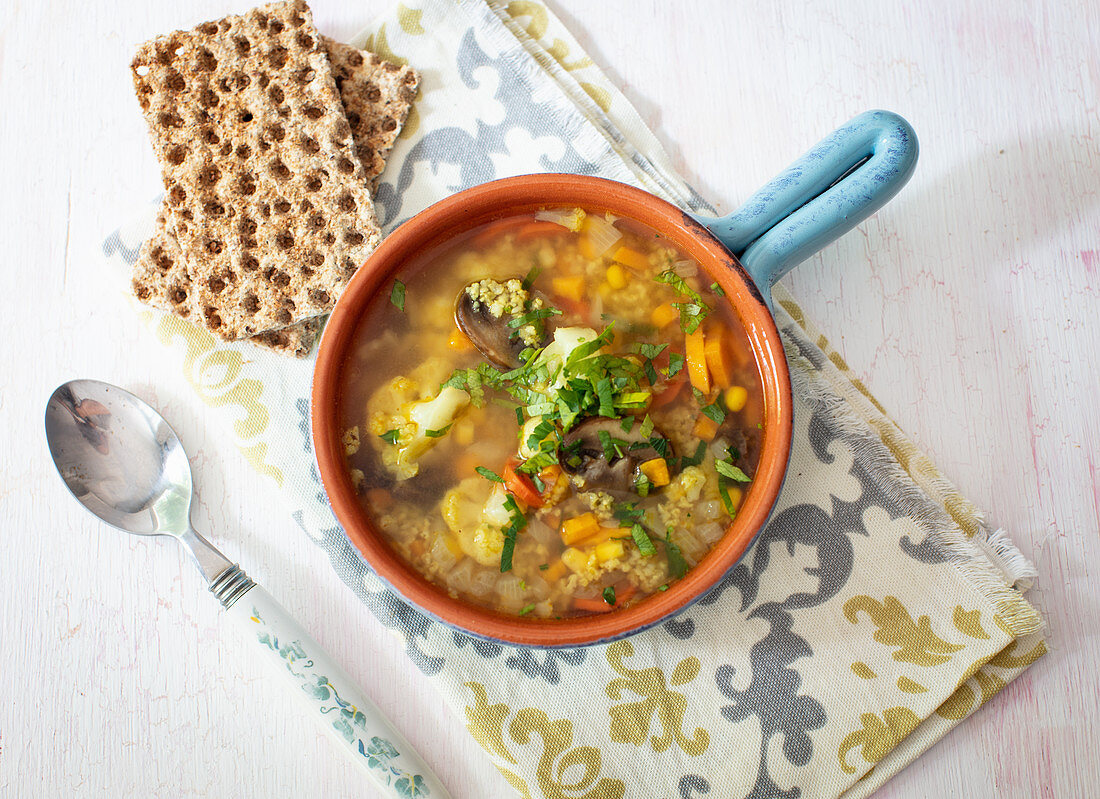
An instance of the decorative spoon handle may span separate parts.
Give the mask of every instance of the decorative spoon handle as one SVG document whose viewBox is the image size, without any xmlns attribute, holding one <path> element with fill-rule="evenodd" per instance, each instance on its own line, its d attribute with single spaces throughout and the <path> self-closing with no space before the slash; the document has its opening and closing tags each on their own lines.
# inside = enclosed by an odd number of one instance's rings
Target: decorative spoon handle
<svg viewBox="0 0 1100 799">
<path fill-rule="evenodd" d="M 226 607 L 228 612 L 267 656 L 266 660 L 293 686 L 292 692 L 316 712 L 318 721 L 357 761 L 386 796 L 408 798 L 450 799 L 450 794 L 408 742 L 352 680 L 264 589 L 255 585 L 238 567 L 233 566 L 212 582 L 210 588 Z"/>
</svg>

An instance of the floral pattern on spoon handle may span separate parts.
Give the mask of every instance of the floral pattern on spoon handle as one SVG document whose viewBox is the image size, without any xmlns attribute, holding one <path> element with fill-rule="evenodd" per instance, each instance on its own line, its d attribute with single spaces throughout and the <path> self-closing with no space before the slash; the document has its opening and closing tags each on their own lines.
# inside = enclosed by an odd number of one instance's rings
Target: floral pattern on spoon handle
<svg viewBox="0 0 1100 799">
<path fill-rule="evenodd" d="M 352 755 L 385 794 L 406 799 L 449 799 L 448 792 L 412 747 L 346 674 L 264 589 L 254 585 L 226 610 L 266 652 L 269 660 L 283 676 L 294 684 L 296 694 L 321 716 L 323 725 Z"/>
</svg>

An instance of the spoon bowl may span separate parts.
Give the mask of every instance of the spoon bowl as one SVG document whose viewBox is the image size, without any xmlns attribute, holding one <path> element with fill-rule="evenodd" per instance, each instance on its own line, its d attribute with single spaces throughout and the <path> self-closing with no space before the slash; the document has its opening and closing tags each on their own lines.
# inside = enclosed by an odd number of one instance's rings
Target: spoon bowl
<svg viewBox="0 0 1100 799">
<path fill-rule="evenodd" d="M 56 388 L 47 405 L 45 423 L 47 440 L 51 455 L 69 491 L 92 513 L 115 528 L 138 535 L 167 535 L 182 537 L 190 530 L 189 517 L 193 481 L 187 456 L 177 435 L 157 411 L 129 392 L 96 380 L 74 380 Z"/>
</svg>

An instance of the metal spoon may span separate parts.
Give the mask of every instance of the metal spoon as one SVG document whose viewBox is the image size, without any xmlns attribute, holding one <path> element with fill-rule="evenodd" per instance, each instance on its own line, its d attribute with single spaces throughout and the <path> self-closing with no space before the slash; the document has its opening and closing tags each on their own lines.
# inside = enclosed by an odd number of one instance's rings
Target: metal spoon
<svg viewBox="0 0 1100 799">
<path fill-rule="evenodd" d="M 317 720 L 340 742 L 388 796 L 450 798 L 443 785 L 405 739 L 373 703 L 268 593 L 190 527 L 192 477 L 187 457 L 175 432 L 152 407 L 120 388 L 95 380 L 74 380 L 57 387 L 48 402 L 45 417 L 46 436 L 53 460 L 69 491 L 96 516 L 122 531 L 140 535 L 169 535 L 186 545 L 216 598 L 242 626 L 284 678 L 293 684 L 295 693 L 315 711 Z"/>
</svg>

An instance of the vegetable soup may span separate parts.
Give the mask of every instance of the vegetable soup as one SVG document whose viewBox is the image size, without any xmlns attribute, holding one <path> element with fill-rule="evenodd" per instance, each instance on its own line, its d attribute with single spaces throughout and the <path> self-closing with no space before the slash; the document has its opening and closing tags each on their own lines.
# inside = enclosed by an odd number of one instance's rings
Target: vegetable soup
<svg viewBox="0 0 1100 799">
<path fill-rule="evenodd" d="M 404 560 L 450 595 L 511 615 L 558 619 L 613 611 L 665 590 L 701 560 L 725 532 L 751 482 L 759 455 L 763 410 L 757 366 L 737 318 L 702 268 L 660 235 L 630 220 L 573 208 L 552 208 L 491 222 L 424 254 L 403 269 L 361 319 L 343 377 L 341 414 L 348 468 L 364 508 Z"/>
</svg>

